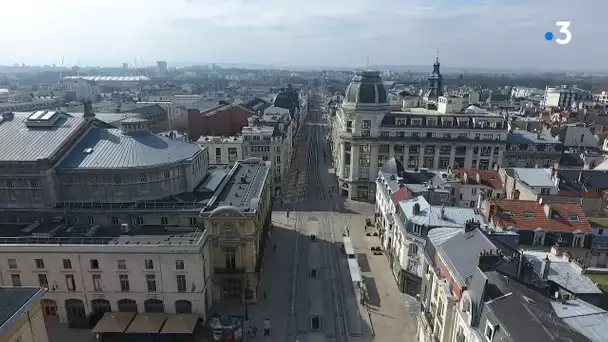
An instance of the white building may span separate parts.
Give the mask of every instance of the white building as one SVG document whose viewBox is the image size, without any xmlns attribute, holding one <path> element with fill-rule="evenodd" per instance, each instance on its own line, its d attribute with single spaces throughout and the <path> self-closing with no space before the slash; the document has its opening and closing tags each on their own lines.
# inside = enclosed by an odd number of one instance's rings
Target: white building
<svg viewBox="0 0 608 342">
<path fill-rule="evenodd" d="M 562 108 L 571 108 L 575 103 L 581 99 L 581 95 L 580 91 L 562 86 L 563 87 L 546 87 L 543 101 L 543 105 L 547 107 Z"/>
<path fill-rule="evenodd" d="M 151 232 L 147 227 L 131 227 L 126 223 L 118 230 L 104 229 L 99 226 L 93 226 L 86 231 L 79 231 L 73 227 L 64 225 L 49 231 L 44 224 L 34 223 L 22 229 L 9 233 L 10 237 L 1 238 L 0 277 L 1 286 L 41 286 L 48 289 L 41 302 L 45 316 L 55 316 L 62 322 L 66 322 L 74 326 L 86 326 L 90 314 L 101 314 L 111 311 L 136 312 L 197 313 L 204 319 L 206 315 L 206 308 L 211 304 L 211 293 L 207 290 L 208 282 L 212 274 L 207 243 L 208 237 L 207 231 L 190 227 L 168 231 Z M 21 234 L 34 233 L 30 236 L 17 237 Z M 7 236 L 9 227 L 5 227 L 3 233 Z"/>
<path fill-rule="evenodd" d="M 244 153 L 247 158 L 251 157 L 255 157 L 265 161 L 272 161 L 272 167 L 271 174 L 273 191 L 280 192 L 284 184 L 285 176 L 289 163 L 289 150 L 286 146 L 290 145 L 287 138 L 280 130 L 278 126 L 257 126 L 253 118 L 249 118 L 249 126 L 243 127 L 242 134 L 244 141 Z"/>
<path fill-rule="evenodd" d="M 391 111 L 386 92 L 378 73 L 367 71 L 357 73 L 348 87 L 344 99 L 332 121 L 333 157 L 340 184 L 341 195 L 354 199 L 374 200 L 374 185 L 378 169 L 391 157 L 398 158 L 409 169 L 423 168 L 428 169 L 469 168 L 490 169 L 493 165 L 501 163 L 507 135 L 507 124 L 503 116 L 486 112 L 476 107 L 470 106 L 464 98 L 439 96 L 436 109 L 409 107 L 411 101 L 404 101 L 404 106 L 401 111 Z"/>
<path fill-rule="evenodd" d="M 242 160 L 246 159 L 244 148 L 244 141 L 243 136 L 222 137 L 218 136 L 201 136 L 196 142 L 202 146 L 207 146 L 209 153 L 209 163 L 213 166 L 225 166 L 232 167 L 237 160 Z"/>
</svg>

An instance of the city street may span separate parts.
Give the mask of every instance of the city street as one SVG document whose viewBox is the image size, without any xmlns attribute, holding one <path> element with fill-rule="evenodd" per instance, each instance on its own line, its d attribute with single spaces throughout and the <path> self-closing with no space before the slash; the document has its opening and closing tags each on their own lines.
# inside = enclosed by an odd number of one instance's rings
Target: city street
<svg viewBox="0 0 608 342">
<path fill-rule="evenodd" d="M 250 323 L 261 328 L 264 318 L 269 318 L 273 325 L 273 336 L 258 339 L 264 341 L 362 341 L 414 341 L 416 332 L 415 317 L 417 305 L 414 299 L 399 292 L 385 257 L 371 254 L 370 246 L 379 245 L 377 237 L 366 237 L 363 227 L 366 218 L 373 218 L 373 204 L 347 201 L 337 195 L 337 181 L 332 171 L 329 144 L 325 139 L 327 132 L 317 104 L 311 102 L 308 122 L 302 135 L 288 181 L 287 191 L 284 197 L 276 201 L 270 245 L 277 244 L 277 251 L 268 248 L 264 261 L 261 290 L 266 293 L 266 300 L 262 294 L 259 303 L 248 308 Z M 359 261 L 363 278 L 369 292 L 369 300 L 366 307 L 356 301 L 346 258 L 340 249 L 343 234 L 346 226 L 349 230 Z M 312 263 L 319 263 L 320 288 L 311 277 Z M 318 229 L 316 241 L 312 241 L 309 236 L 314 229 Z M 320 317 L 320 326 L 312 326 L 313 317 Z"/>
</svg>

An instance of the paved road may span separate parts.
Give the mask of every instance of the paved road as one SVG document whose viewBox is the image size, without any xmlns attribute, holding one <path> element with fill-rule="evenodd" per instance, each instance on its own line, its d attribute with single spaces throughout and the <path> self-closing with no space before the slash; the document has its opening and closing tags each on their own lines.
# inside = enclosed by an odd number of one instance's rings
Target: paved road
<svg viewBox="0 0 608 342">
<path fill-rule="evenodd" d="M 362 227 L 366 217 L 373 217 L 373 205 L 347 201 L 337 196 L 337 192 L 329 192 L 330 187 L 337 188 L 337 182 L 331 168 L 329 145 L 325 139 L 327 127 L 319 112 L 311 111 L 300 141 L 288 180 L 289 186 L 283 198 L 276 201 L 278 207 L 273 214 L 273 230 L 270 245 L 276 244 L 278 248 L 275 253 L 270 247 L 264 260 L 261 290 L 267 294 L 267 299 L 261 299 L 258 304 L 249 306 L 250 323 L 261 327 L 264 318 L 269 318 L 273 324 L 273 334 L 269 337 L 257 337 L 259 341 L 302 342 L 331 341 L 342 342 L 387 341 L 415 341 L 415 300 L 400 293 L 389 269 L 386 258 L 382 256 L 373 256 L 369 247 L 379 244 L 372 238 L 366 237 L 361 229 L 350 229 L 355 249 L 366 261 L 361 270 L 368 285 L 379 299 L 367 308 L 356 301 L 345 256 L 340 251 L 339 247 L 345 227 Z M 311 329 L 312 316 L 320 316 L 320 330 Z M 318 241 L 311 241 L 309 236 L 317 228 Z M 314 267 L 318 272 L 317 277 L 311 277 L 310 271 Z M 314 110 L 315 104 L 311 103 L 310 108 Z M 291 212 L 288 219 L 286 211 Z"/>
</svg>

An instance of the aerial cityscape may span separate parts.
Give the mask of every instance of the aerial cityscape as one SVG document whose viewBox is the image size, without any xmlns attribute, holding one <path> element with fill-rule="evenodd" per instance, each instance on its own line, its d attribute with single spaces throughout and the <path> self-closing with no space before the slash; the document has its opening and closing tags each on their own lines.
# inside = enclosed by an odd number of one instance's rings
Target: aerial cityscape
<svg viewBox="0 0 608 342">
<path fill-rule="evenodd" d="M 483 342 L 608 341 L 608 70 L 600 60 L 605 46 L 590 43 L 595 30 L 608 28 L 600 14 L 607 4 L 587 13 L 562 0 L 533 2 L 416 0 L 378 4 L 367 0 L 298 4 L 273 0 L 213 2 L 206 0 L 144 2 L 108 0 L 96 5 L 69 0 L 31 0 L 0 6 L 15 14 L 31 13 L 29 25 L 17 14 L 0 20 L 5 53 L 0 56 L 0 342 L 190 341 L 341 342 Z M 107 27 L 112 20 L 119 32 Z"/>
</svg>

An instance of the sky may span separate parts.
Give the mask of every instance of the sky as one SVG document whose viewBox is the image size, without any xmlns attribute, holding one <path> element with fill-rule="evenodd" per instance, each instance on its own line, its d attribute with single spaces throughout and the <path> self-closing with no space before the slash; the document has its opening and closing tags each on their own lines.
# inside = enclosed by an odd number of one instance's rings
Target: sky
<svg viewBox="0 0 608 342">
<path fill-rule="evenodd" d="M 158 60 L 166 60 L 169 65 L 216 63 L 233 63 L 274 65 L 354 67 L 372 65 L 431 65 L 438 51 L 442 65 L 467 68 L 493 68 L 585 70 L 608 70 L 606 65 L 608 24 L 604 14 L 608 12 L 608 0 L 286 0 L 5 0 L 0 7 L 0 64 L 61 64 L 62 56 L 66 66 L 81 65 L 119 66 L 123 62 L 132 65 L 134 58 L 151 66 Z M 561 38 L 555 21 L 571 21 L 572 41 L 567 46 L 544 40 L 545 32 L 550 31 Z"/>
</svg>

